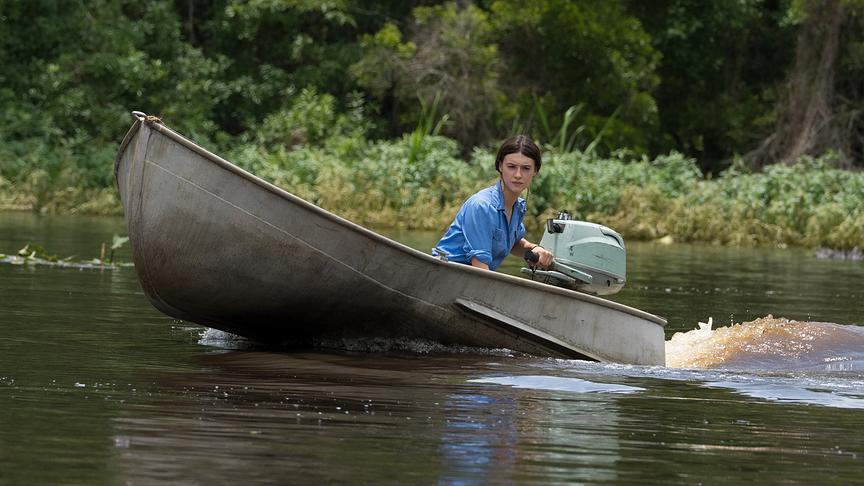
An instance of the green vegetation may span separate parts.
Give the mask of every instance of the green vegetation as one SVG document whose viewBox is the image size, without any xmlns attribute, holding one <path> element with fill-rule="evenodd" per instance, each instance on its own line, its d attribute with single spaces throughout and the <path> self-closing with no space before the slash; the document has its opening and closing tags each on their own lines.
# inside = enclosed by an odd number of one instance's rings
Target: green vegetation
<svg viewBox="0 0 864 486">
<path fill-rule="evenodd" d="M 497 141 L 515 132 L 530 133 L 546 147 L 544 167 L 528 199 L 536 223 L 560 209 L 613 226 L 630 238 L 721 243 L 864 247 L 861 172 L 864 162 L 864 95 L 864 0 L 807 0 L 711 2 L 696 0 L 476 0 L 472 2 L 368 0 L 309 1 L 305 0 L 158 0 L 154 2 L 15 0 L 0 4 L 0 208 L 66 213 L 120 214 L 120 206 L 113 185 L 112 161 L 134 108 L 163 118 L 171 127 L 242 166 L 315 203 L 364 225 L 443 229 L 466 196 L 495 179 L 490 160 Z"/>
<path fill-rule="evenodd" d="M 548 145 L 543 166 L 528 195 L 529 213 L 526 221 L 531 231 L 539 232 L 545 219 L 566 208 L 576 217 L 609 225 L 630 239 L 746 245 L 799 245 L 845 249 L 863 246 L 864 237 L 864 173 L 832 168 L 831 154 L 819 159 L 804 158 L 794 165 L 776 165 L 755 173 L 736 166 L 715 179 L 703 179 L 695 160 L 676 153 L 649 159 L 621 151 L 606 158 L 580 151 L 560 152 Z M 423 136 L 418 147 L 414 133 L 395 141 L 342 144 L 339 140 L 323 148 L 265 153 L 241 148 L 234 160 L 299 196 L 358 223 L 375 227 L 397 227 L 443 231 L 465 198 L 496 180 L 493 151 L 476 150 L 467 165 L 459 156 L 456 141 L 439 136 Z M 413 151 L 418 150 L 417 163 L 410 163 Z"/>
<path fill-rule="evenodd" d="M 716 180 L 691 180 L 688 184 L 679 169 L 661 169 L 656 181 L 640 186 L 630 186 L 623 189 L 616 209 L 611 216 L 599 215 L 595 217 L 637 239 L 669 238 L 681 242 L 705 242 L 736 245 L 797 245 L 843 249 L 861 247 L 864 242 L 864 172 L 851 173 L 832 168 L 825 158 L 819 159 L 804 158 L 794 165 L 772 166 L 761 173 L 736 173 L 729 171 Z"/>
</svg>

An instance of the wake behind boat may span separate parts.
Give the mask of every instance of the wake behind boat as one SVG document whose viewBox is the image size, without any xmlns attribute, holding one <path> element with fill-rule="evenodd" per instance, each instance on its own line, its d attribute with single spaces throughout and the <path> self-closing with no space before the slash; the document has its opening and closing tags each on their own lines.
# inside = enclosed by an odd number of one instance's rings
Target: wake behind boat
<svg viewBox="0 0 864 486">
<path fill-rule="evenodd" d="M 410 248 L 332 214 L 250 174 L 174 132 L 156 119 L 135 111 L 136 120 L 123 140 L 115 164 L 115 176 L 127 223 L 135 267 L 144 292 L 156 308 L 170 316 L 240 335 L 263 343 L 305 345 L 313 342 L 363 338 L 401 338 L 429 340 L 447 344 L 509 349 L 530 354 L 633 364 L 664 365 L 664 319 L 608 300 L 559 287 L 442 260 Z"/>
</svg>

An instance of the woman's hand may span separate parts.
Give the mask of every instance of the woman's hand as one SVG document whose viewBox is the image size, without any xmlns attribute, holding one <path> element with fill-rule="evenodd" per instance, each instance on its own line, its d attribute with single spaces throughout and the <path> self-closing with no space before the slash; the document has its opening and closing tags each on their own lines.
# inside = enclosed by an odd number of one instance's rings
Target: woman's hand
<svg viewBox="0 0 864 486">
<path fill-rule="evenodd" d="M 534 265 L 548 270 L 552 266 L 554 257 L 553 253 L 544 248 L 538 244 L 534 244 L 523 238 L 515 245 L 511 253 L 520 257 L 524 256 L 524 252 L 529 250 L 536 254 L 538 258 L 537 263 Z"/>
<path fill-rule="evenodd" d="M 531 250 L 538 255 L 539 259 L 537 266 L 542 268 L 547 269 L 551 267 L 553 262 L 554 256 L 551 252 L 538 245 Z"/>
</svg>

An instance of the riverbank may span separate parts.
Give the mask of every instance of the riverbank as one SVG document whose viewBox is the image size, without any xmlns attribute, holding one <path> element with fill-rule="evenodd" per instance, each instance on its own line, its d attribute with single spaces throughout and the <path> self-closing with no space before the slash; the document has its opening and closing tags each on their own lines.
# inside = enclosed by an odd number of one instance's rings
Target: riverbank
<svg viewBox="0 0 864 486">
<path fill-rule="evenodd" d="M 122 216 L 123 210 L 115 190 L 113 188 L 93 189 L 68 188 L 47 194 L 45 199 L 37 203 L 37 197 L 29 192 L 17 190 L 13 189 L 0 189 L 0 211 L 21 211 L 34 212 L 42 214 L 62 214 L 109 215 Z"/>
<path fill-rule="evenodd" d="M 114 187 L 78 187 L 65 183 L 63 179 L 53 178 L 47 172 L 36 170 L 21 177 L 21 182 L 14 184 L 0 176 L 0 211 L 26 211 L 44 214 L 123 215 L 122 207 Z"/>
<path fill-rule="evenodd" d="M 694 161 L 674 152 L 651 160 L 619 152 L 607 158 L 577 151 L 563 153 L 550 148 L 544 155 L 544 164 L 527 196 L 529 211 L 525 221 L 530 232 L 539 233 L 546 218 L 566 209 L 575 217 L 611 226 L 633 241 L 695 242 L 736 246 L 795 246 L 844 250 L 864 248 L 864 173 L 834 169 L 828 159 L 801 158 L 796 164 L 771 166 L 760 172 L 748 172 L 735 167 L 715 178 L 704 178 Z M 459 155 L 455 141 L 444 137 L 428 136 L 419 141 L 407 136 L 391 141 L 335 140 L 322 147 L 267 148 L 256 145 L 243 145 L 225 154 L 226 158 L 261 177 L 309 201 L 366 227 L 444 231 L 465 198 L 496 180 L 492 151 L 476 149 L 467 164 Z M 0 179 L 0 209 L 30 210 L 42 213 L 119 215 L 123 212 L 113 187 L 66 187 L 38 174 L 31 174 L 15 185 Z"/>
</svg>

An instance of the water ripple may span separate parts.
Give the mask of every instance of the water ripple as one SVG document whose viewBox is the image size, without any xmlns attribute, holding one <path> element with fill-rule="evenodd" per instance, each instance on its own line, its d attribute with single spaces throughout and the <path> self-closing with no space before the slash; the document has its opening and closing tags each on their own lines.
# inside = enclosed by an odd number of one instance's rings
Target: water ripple
<svg viewBox="0 0 864 486">
<path fill-rule="evenodd" d="M 539 375 L 530 375 L 526 376 L 507 376 L 480 378 L 468 380 L 473 383 L 480 383 L 495 384 L 525 389 L 535 389 L 553 391 L 561 391 L 577 393 L 592 393 L 596 392 L 615 393 L 634 393 L 646 390 L 643 388 L 617 384 L 599 383 L 577 378 Z"/>
</svg>

